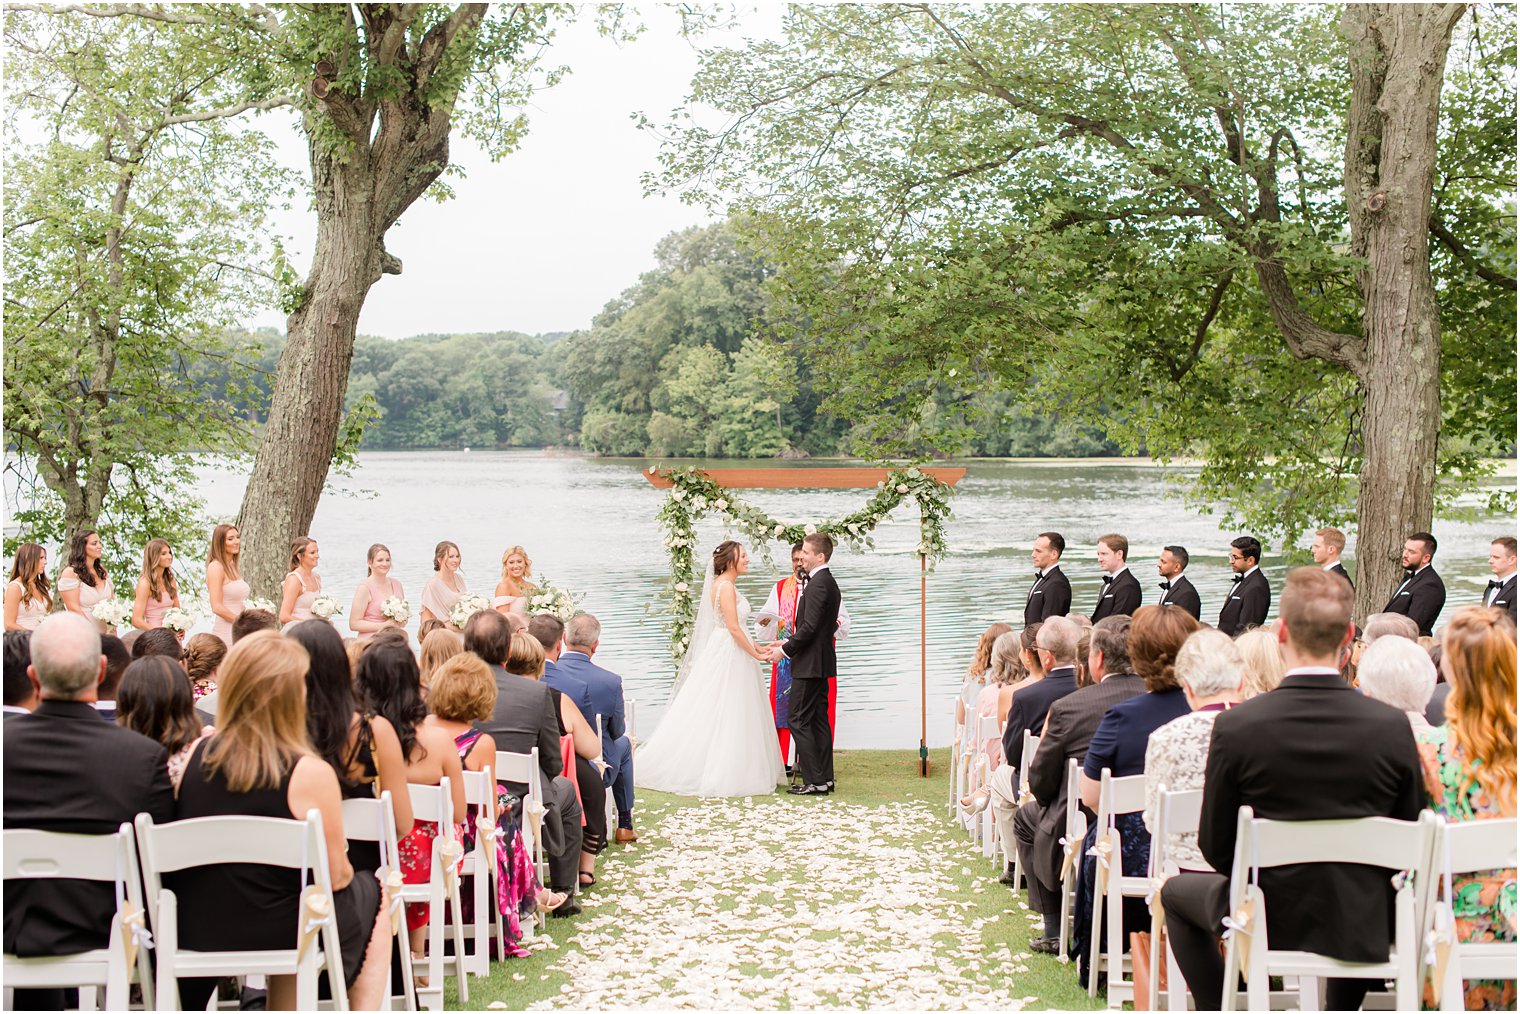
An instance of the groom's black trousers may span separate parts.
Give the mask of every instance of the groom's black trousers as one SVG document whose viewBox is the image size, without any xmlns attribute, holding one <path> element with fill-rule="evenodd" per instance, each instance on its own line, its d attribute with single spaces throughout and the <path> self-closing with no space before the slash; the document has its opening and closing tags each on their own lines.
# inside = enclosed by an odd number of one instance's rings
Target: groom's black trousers
<svg viewBox="0 0 1520 1014">
<path fill-rule="evenodd" d="M 793 678 L 790 696 L 789 726 L 797 751 L 797 770 L 804 785 L 819 785 L 834 781 L 832 731 L 829 725 L 827 712 L 828 682 L 825 678 Z"/>
</svg>

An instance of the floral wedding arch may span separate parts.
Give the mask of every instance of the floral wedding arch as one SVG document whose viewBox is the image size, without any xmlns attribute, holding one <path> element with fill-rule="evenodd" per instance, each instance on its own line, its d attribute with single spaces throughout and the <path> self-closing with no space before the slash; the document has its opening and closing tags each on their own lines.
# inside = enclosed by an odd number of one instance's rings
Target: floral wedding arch
<svg viewBox="0 0 1520 1014">
<path fill-rule="evenodd" d="M 963 468 L 813 468 L 704 470 L 697 468 L 665 469 L 653 466 L 643 473 L 650 485 L 670 490 L 657 516 L 666 531 L 664 542 L 671 558 L 666 625 L 673 657 L 679 660 L 688 649 L 696 612 L 693 597 L 700 583 L 694 556 L 697 520 L 709 515 L 720 515 L 759 548 L 774 540 L 789 546 L 816 532 L 829 535 L 835 542 L 859 549 L 874 548 L 873 532 L 895 508 L 912 498 L 920 508 L 920 533 L 917 547 L 921 574 L 921 727 L 920 760 L 923 774 L 928 774 L 926 737 L 927 631 L 927 573 L 946 551 L 945 524 L 951 515 L 949 504 L 954 485 L 966 474 Z M 771 516 L 735 494 L 735 488 L 871 488 L 876 491 L 864 505 L 849 514 L 810 523 L 785 521 Z"/>
</svg>

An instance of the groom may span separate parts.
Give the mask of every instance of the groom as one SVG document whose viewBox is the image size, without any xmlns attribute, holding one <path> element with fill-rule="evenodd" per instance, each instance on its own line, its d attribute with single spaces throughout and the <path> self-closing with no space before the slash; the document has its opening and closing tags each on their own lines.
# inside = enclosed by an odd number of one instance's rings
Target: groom
<svg viewBox="0 0 1520 1014">
<path fill-rule="evenodd" d="M 828 680 L 837 677 L 835 637 L 841 603 L 840 591 L 828 567 L 834 544 L 827 535 L 816 533 L 804 537 L 800 560 L 807 572 L 797 604 L 794 632 L 786 642 L 770 647 L 767 657 L 774 662 L 784 657 L 791 661 L 792 688 L 790 704 L 790 730 L 797 747 L 797 771 L 801 781 L 787 790 L 794 795 L 826 795 L 834 791 L 833 736 L 827 715 Z"/>
</svg>

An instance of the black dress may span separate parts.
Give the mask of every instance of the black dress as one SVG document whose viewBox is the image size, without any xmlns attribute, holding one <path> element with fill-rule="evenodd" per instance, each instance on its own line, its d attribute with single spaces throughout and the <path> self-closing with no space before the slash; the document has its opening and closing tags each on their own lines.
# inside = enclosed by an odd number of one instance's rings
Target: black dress
<svg viewBox="0 0 1520 1014">
<path fill-rule="evenodd" d="M 179 941 L 188 950 L 262 950 L 294 947 L 296 941 L 301 887 L 300 871 L 255 863 L 223 863 L 164 874 L 165 887 L 176 892 L 179 911 Z M 232 815 L 295 819 L 288 802 L 289 785 L 296 758 L 290 758 L 277 786 L 235 793 L 228 788 L 223 770 L 208 774 L 203 764 L 204 753 L 214 736 L 197 744 L 184 775 L 175 807 L 175 820 Z M 357 870 L 349 886 L 333 893 L 346 982 L 351 984 L 357 976 L 379 906 L 380 886 L 374 876 Z M 186 979 L 181 982 L 182 1002 L 189 1011 L 203 1008 L 215 984 L 213 979 Z"/>
<path fill-rule="evenodd" d="M 341 796 L 345 799 L 376 799 L 376 784 L 378 777 L 378 767 L 375 758 L 372 726 L 366 716 L 360 716 L 360 723 L 354 746 L 342 767 L 338 769 Z M 379 842 L 350 840 L 348 844 L 348 857 L 357 875 L 360 871 L 375 872 L 381 867 Z M 356 767 L 362 771 L 362 779 L 350 782 L 346 774 Z"/>
<path fill-rule="evenodd" d="M 602 775 L 588 759 L 575 754 L 576 776 L 584 819 L 582 852 L 598 854 L 607 847 L 606 786 Z M 562 718 L 561 691 L 550 687 L 550 692 L 553 699 L 554 710 L 561 737 L 570 734 Z"/>
</svg>

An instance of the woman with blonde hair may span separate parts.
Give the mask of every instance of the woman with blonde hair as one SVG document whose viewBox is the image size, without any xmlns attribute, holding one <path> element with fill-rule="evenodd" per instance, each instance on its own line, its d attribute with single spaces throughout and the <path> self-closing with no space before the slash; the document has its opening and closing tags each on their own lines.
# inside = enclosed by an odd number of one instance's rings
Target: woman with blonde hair
<svg viewBox="0 0 1520 1014">
<path fill-rule="evenodd" d="M 1515 817 L 1517 812 L 1516 647 L 1514 625 L 1501 610 L 1475 606 L 1459 610 L 1443 629 L 1441 669 L 1452 688 L 1446 702 L 1446 723 L 1416 735 L 1430 808 L 1448 821 L 1455 822 Z M 1452 901 L 1458 940 L 1465 943 L 1516 941 L 1517 872 L 1514 868 L 1460 875 L 1452 879 Z M 1515 1009 L 1517 997 L 1515 979 L 1464 981 L 1465 1009 Z"/>
<path fill-rule="evenodd" d="M 1244 679 L 1244 700 L 1272 691 L 1280 684 L 1286 673 L 1286 667 L 1284 663 L 1275 630 L 1269 627 L 1263 627 L 1246 631 L 1235 638 L 1235 646 L 1242 660 Z"/>
<path fill-rule="evenodd" d="M 38 544 L 25 543 L 18 547 L 4 595 L 4 630 L 34 630 L 52 608 L 53 602 L 46 573 L 47 557 L 46 550 Z"/>
<path fill-rule="evenodd" d="M 513 545 L 503 553 L 501 579 L 495 589 L 495 596 L 492 601 L 493 608 L 505 614 L 511 612 L 526 616 L 528 612 L 527 605 L 530 599 L 541 590 L 526 579 L 532 575 L 531 561 L 522 545 Z"/>
<path fill-rule="evenodd" d="M 1036 677 L 1023 666 L 1021 635 L 1010 630 L 998 636 L 992 646 L 987 684 L 981 691 L 976 702 L 976 714 L 978 718 L 996 716 L 1001 727 L 1006 718 L 1013 695 L 1018 690 L 1044 676 Z M 989 737 L 983 745 L 990 764 L 994 767 L 1003 760 L 1001 739 Z"/>
<path fill-rule="evenodd" d="M 214 617 L 212 632 L 230 648 L 232 641 L 232 624 L 245 607 L 250 593 L 250 585 L 239 576 L 240 534 L 234 525 L 220 524 L 215 527 L 210 542 L 206 567 L 206 580 L 209 604 Z"/>
<path fill-rule="evenodd" d="M 221 675 L 216 734 L 197 743 L 186 766 L 175 807 L 176 820 L 235 814 L 300 820 L 313 808 L 321 814 L 350 1008 L 378 1009 L 389 977 L 389 928 L 382 886 L 374 876 L 357 876 L 348 858 L 337 775 L 329 765 L 313 753 L 306 734 L 305 683 L 309 657 L 298 642 L 271 632 L 259 632 L 240 640 L 227 657 Z M 299 871 L 258 864 L 235 863 L 191 868 L 164 877 L 179 899 L 180 941 L 187 948 L 211 950 L 265 950 L 294 947 L 302 885 Z M 295 1009 L 295 976 L 269 977 L 269 1009 Z M 191 1010 L 204 1007 L 214 986 L 214 979 L 181 980 L 182 998 Z"/>
<path fill-rule="evenodd" d="M 968 666 L 956 707 L 956 725 L 967 725 L 976 714 L 977 702 L 982 690 L 986 685 L 990 668 L 993 645 L 999 637 L 1013 629 L 1008 623 L 996 622 L 987 627 L 980 637 L 972 659 Z"/>
<path fill-rule="evenodd" d="M 320 559 L 319 547 L 315 539 L 302 535 L 292 540 L 287 575 L 282 584 L 278 618 L 283 628 L 291 624 L 313 618 L 312 605 L 322 592 L 322 577 L 315 572 Z"/>
<path fill-rule="evenodd" d="M 464 641 L 461 633 L 445 628 L 439 628 L 430 632 L 421 644 L 420 657 L 421 681 L 424 689 L 430 690 L 432 675 L 448 660 L 464 652 Z"/>
<path fill-rule="evenodd" d="M 173 569 L 174 554 L 167 540 L 156 538 L 149 541 L 145 547 L 142 568 L 135 588 L 132 627 L 142 630 L 162 628 L 164 616 L 169 610 L 181 606 L 177 584 Z"/>
</svg>

